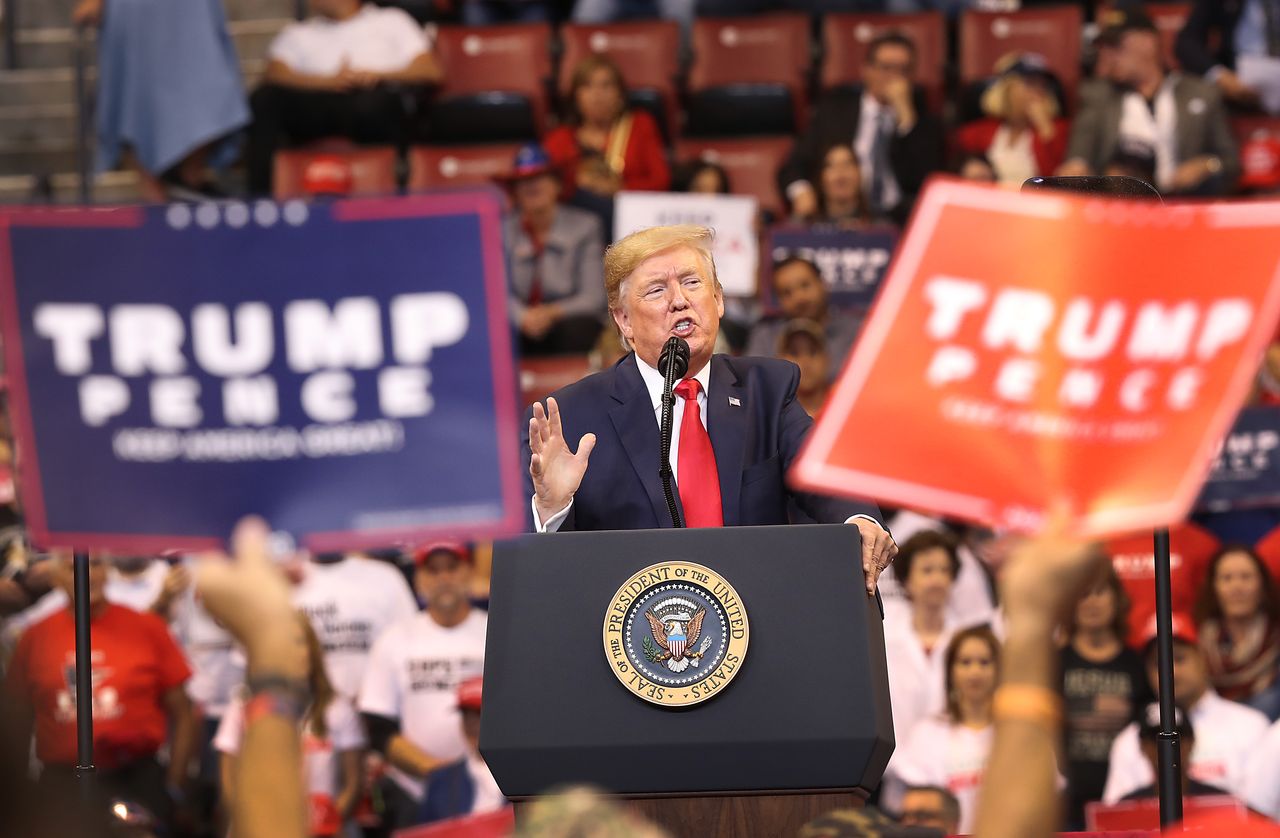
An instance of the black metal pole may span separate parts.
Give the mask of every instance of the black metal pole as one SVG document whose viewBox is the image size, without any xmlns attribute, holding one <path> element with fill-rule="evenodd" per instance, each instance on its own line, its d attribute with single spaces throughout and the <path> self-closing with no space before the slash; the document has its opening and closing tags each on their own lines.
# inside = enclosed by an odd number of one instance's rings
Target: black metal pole
<svg viewBox="0 0 1280 838">
<path fill-rule="evenodd" d="M 76 772 L 83 795 L 87 802 L 92 793 L 95 769 L 93 762 L 92 674 L 90 608 L 88 553 L 77 551 L 74 555 L 74 594 L 75 660 L 77 730 L 78 750 Z"/>
<path fill-rule="evenodd" d="M 1172 617 L 1170 551 L 1170 537 L 1168 529 L 1157 529 L 1154 534 L 1154 560 L 1155 568 L 1158 671 L 1159 683 L 1160 731 L 1157 742 L 1158 749 L 1160 822 L 1162 829 L 1181 822 L 1183 815 L 1179 736 L 1175 727 L 1174 680 L 1172 654 Z"/>
</svg>

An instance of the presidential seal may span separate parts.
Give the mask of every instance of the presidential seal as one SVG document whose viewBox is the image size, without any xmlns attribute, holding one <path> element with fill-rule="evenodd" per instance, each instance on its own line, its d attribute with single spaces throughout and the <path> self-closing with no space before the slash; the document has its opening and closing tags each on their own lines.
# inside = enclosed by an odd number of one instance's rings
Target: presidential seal
<svg viewBox="0 0 1280 838">
<path fill-rule="evenodd" d="M 629 691 L 648 702 L 669 707 L 683 707 L 699 703 L 720 693 L 741 669 L 750 637 L 746 611 L 736 591 L 723 577 L 705 566 L 679 561 L 655 564 L 635 574 L 618 589 L 604 616 L 603 647 L 612 672 Z"/>
</svg>

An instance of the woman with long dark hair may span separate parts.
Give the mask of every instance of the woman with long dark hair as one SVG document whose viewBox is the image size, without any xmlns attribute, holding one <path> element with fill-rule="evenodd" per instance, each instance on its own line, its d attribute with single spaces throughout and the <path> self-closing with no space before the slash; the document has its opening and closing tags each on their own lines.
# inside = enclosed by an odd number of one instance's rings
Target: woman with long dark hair
<svg viewBox="0 0 1280 838">
<path fill-rule="evenodd" d="M 1206 579 L 1195 607 L 1195 615 L 1212 685 L 1222 697 L 1254 706 L 1274 720 L 1280 715 L 1280 594 L 1267 567 L 1255 551 L 1245 545 L 1226 545 L 1210 561 Z"/>
</svg>

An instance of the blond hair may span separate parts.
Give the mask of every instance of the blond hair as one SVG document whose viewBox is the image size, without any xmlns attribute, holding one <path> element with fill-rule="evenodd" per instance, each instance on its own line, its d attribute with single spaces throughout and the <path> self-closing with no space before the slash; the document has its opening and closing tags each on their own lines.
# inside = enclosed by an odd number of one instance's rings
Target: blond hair
<svg viewBox="0 0 1280 838">
<path fill-rule="evenodd" d="M 613 310 L 619 307 L 621 285 L 646 259 L 676 247 L 690 247 L 699 254 L 718 292 L 721 288 L 716 272 L 712 252 L 714 232 L 711 228 L 694 225 L 672 225 L 641 229 L 617 241 L 606 250 L 604 258 L 605 285 L 609 309 Z"/>
</svg>

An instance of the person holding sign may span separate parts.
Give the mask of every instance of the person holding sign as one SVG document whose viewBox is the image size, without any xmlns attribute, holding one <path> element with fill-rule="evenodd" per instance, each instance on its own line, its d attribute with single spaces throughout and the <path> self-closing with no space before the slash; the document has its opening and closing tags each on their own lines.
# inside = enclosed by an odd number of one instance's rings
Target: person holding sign
<svg viewBox="0 0 1280 838">
<path fill-rule="evenodd" d="M 683 225 L 643 229 L 615 243 L 605 254 L 605 287 L 615 325 L 633 351 L 612 367 L 562 389 L 531 408 L 523 449 L 535 528 L 539 531 L 657 528 L 671 525 L 658 473 L 663 375 L 658 371 L 659 353 L 672 336 L 688 343 L 689 360 L 684 379 L 676 387 L 670 462 L 688 526 L 787 524 L 789 500 L 816 522 L 848 522 L 858 527 L 863 539 L 862 562 L 869 594 L 898 549 L 880 522 L 876 505 L 792 491 L 783 479 L 813 423 L 796 399 L 799 374 L 794 365 L 776 359 L 712 356 L 725 306 L 711 251 L 712 232 L 707 228 Z"/>
</svg>

